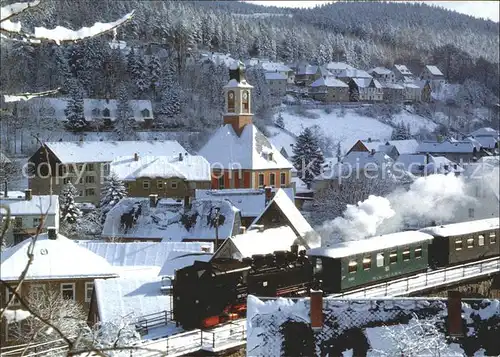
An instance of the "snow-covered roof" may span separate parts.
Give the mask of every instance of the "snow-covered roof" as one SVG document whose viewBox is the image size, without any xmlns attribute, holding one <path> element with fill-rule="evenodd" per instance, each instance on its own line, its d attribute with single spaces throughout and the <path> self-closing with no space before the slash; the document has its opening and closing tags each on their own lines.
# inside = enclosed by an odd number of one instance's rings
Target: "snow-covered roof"
<svg viewBox="0 0 500 357">
<path fill-rule="evenodd" d="M 406 171 L 412 174 L 420 174 L 424 173 L 425 169 L 425 165 L 427 165 L 427 158 L 425 154 L 400 154 L 396 160 L 395 165 L 402 168 Z"/>
<path fill-rule="evenodd" d="M 98 312 L 100 321 L 104 323 L 119 320 L 123 318 L 127 318 L 133 321 L 142 316 L 161 312 L 169 309 L 171 296 L 161 292 L 162 281 L 161 277 L 153 276 L 140 276 L 106 279 L 95 279 L 94 286 Z"/>
<path fill-rule="evenodd" d="M 254 87 L 245 80 L 241 80 L 243 81 L 239 82 L 235 79 L 230 79 L 228 83 L 223 87 L 226 88 L 246 88 L 250 89 Z"/>
<path fill-rule="evenodd" d="M 10 191 L 10 189 L 7 193 L 7 198 L 15 198 L 19 199 L 20 198 L 24 198 L 25 196 L 25 192 L 19 191 Z M 4 197 L 5 194 L 3 190 L 0 193 L 0 198 Z"/>
<path fill-rule="evenodd" d="M 226 200 L 241 211 L 241 217 L 255 217 L 259 216 L 266 206 L 265 189 L 224 189 L 222 190 L 195 190 L 195 199 L 209 199 Z M 294 200 L 293 188 L 283 188 L 282 190 L 288 195 L 291 200 Z M 274 188 L 273 191 L 277 191 Z"/>
<path fill-rule="evenodd" d="M 387 142 L 391 145 L 395 146 L 399 153 L 400 154 L 410 154 L 417 153 L 417 151 L 419 143 L 414 139 L 409 139 L 405 140 L 390 140 Z"/>
<path fill-rule="evenodd" d="M 265 75 L 265 79 L 268 80 L 287 80 L 287 77 L 284 75 L 278 72 L 266 72 Z"/>
<path fill-rule="evenodd" d="M 368 73 L 375 73 L 379 75 L 388 75 L 392 73 L 392 71 L 391 70 L 384 67 L 375 67 L 368 71 Z"/>
<path fill-rule="evenodd" d="M 442 72 L 441 72 L 437 66 L 433 65 L 426 65 L 427 70 L 433 75 L 436 76 L 444 76 Z"/>
<path fill-rule="evenodd" d="M 417 152 L 422 153 L 472 153 L 475 146 L 472 142 L 468 141 L 459 141 L 455 142 L 445 141 L 440 143 L 438 142 L 423 142 L 418 145 Z"/>
<path fill-rule="evenodd" d="M 153 140 L 151 141 L 96 141 L 54 142 L 46 142 L 45 144 L 59 159 L 63 163 L 79 163 L 102 162 L 110 162 L 118 157 L 126 155 L 134 155 L 136 152 L 139 156 L 158 155 L 176 155 L 187 152 L 176 140 Z"/>
<path fill-rule="evenodd" d="M 348 85 L 342 81 L 330 76 L 326 77 L 321 77 L 309 85 L 312 87 L 320 87 L 324 86 L 329 87 L 348 87 Z"/>
<path fill-rule="evenodd" d="M 217 52 L 212 52 L 208 53 L 205 53 L 201 55 L 201 61 L 205 61 L 210 60 L 213 64 L 217 66 L 223 64 L 229 68 L 229 67 L 235 63 L 238 63 L 238 61 L 231 57 L 230 53 L 226 54 Z"/>
<path fill-rule="evenodd" d="M 471 136 L 476 137 L 474 138 L 481 137 L 491 137 L 498 138 L 500 134 L 499 135 L 499 131 L 494 129 L 490 127 L 483 127 L 469 134 Z"/>
<path fill-rule="evenodd" d="M 404 88 L 416 89 L 420 89 L 422 88 L 418 85 L 410 82 L 407 82 L 403 83 Z"/>
<path fill-rule="evenodd" d="M 248 124 L 244 126 L 240 136 L 238 136 L 230 124 L 226 124 L 218 129 L 205 145 L 199 152 L 199 155 L 203 156 L 212 164 L 217 163 L 217 167 L 221 167 L 225 169 L 249 169 L 253 170 L 266 169 L 288 169 L 292 167 L 290 163 L 253 124 Z M 272 157 L 268 154 L 272 153 Z"/>
<path fill-rule="evenodd" d="M 307 220 L 303 216 L 297 208 L 294 202 L 286 193 L 283 189 L 279 189 L 276 193 L 271 201 L 266 208 L 252 223 L 252 225 L 258 225 L 260 220 L 272 206 L 278 208 L 287 219 L 288 220 L 288 224 L 294 231 L 297 237 L 307 240 L 310 245 L 315 243 L 309 241 L 309 237 L 315 236 L 316 233 Z"/>
<path fill-rule="evenodd" d="M 213 252 L 213 243 L 209 242 L 141 242 L 117 243 L 109 243 L 105 242 L 95 243 L 90 241 L 80 243 L 82 246 L 105 259 L 113 266 L 156 266 L 161 267 L 164 263 L 169 253 L 173 251 L 184 252 Z"/>
<path fill-rule="evenodd" d="M 465 170 L 455 162 L 450 160 L 445 157 L 439 156 L 434 157 L 430 155 L 429 162 L 426 167 L 427 172 L 446 174 L 450 172 L 459 173 Z"/>
<path fill-rule="evenodd" d="M 367 71 L 363 70 L 355 69 L 356 68 L 352 69 L 346 69 L 342 70 L 338 73 L 337 77 L 344 78 L 372 78 L 372 77 Z"/>
<path fill-rule="evenodd" d="M 379 147 L 384 144 L 382 141 L 378 140 L 361 140 L 362 144 L 370 151 L 374 150 L 377 151 L 378 151 Z"/>
<path fill-rule="evenodd" d="M 299 66 L 297 71 L 297 75 L 312 75 L 316 73 L 318 69 L 318 66 L 311 65 L 307 64 L 308 65 L 301 65 Z"/>
<path fill-rule="evenodd" d="M 342 159 L 342 163 L 345 164 L 351 165 L 351 167 L 359 167 L 365 170 L 369 168 L 377 169 L 382 163 L 391 164 L 393 161 L 385 152 L 379 151 L 373 154 L 370 152 L 351 151 Z"/>
<path fill-rule="evenodd" d="M 69 98 L 34 98 L 29 101 L 23 102 L 19 102 L 20 110 L 24 108 L 28 108 L 36 115 L 38 114 L 55 118 L 58 120 L 65 121 L 66 117 L 65 111 Z M 114 99 L 98 99 L 84 98 L 84 116 L 87 121 L 92 121 L 96 119 L 109 119 L 113 121 L 116 119 L 118 101 Z M 137 121 L 141 121 L 153 118 L 153 112 L 152 105 L 150 100 L 129 100 L 132 118 Z M 106 108 L 109 110 L 109 116 L 104 116 Z"/>
<path fill-rule="evenodd" d="M 122 156 L 117 158 L 110 163 L 110 171 L 115 173 L 122 181 L 134 181 L 138 178 L 142 177 L 157 178 L 181 178 L 187 181 L 211 181 L 211 172 L 210 165 L 204 157 L 197 155 L 189 155 L 181 154 L 173 156 L 139 156 L 136 162 L 134 156 Z M 182 155 L 182 160 L 180 160 L 180 155 Z"/>
<path fill-rule="evenodd" d="M 315 191 L 313 190 L 308 188 L 307 184 L 302 180 L 298 177 L 292 177 L 291 180 L 291 182 L 295 184 L 296 193 L 299 194 L 296 196 L 300 196 L 300 194 L 311 193 Z"/>
<path fill-rule="evenodd" d="M 408 69 L 406 65 L 395 64 L 394 67 L 404 76 L 413 76 L 412 72 Z"/>
<path fill-rule="evenodd" d="M 34 250 L 34 258 L 32 263 L 29 268 L 26 278 L 28 280 L 51 280 L 74 279 L 109 277 L 116 276 L 116 273 L 112 266 L 103 258 L 81 246 L 77 243 L 57 233 L 57 239 L 49 239 L 47 233 L 39 234 L 35 243 Z M 11 281 L 16 281 L 26 266 L 28 249 L 33 239 L 27 239 L 1 253 L 1 263 L 0 276 L 2 280 Z"/>
<path fill-rule="evenodd" d="M 4 153 L 0 151 L 0 163 L 11 163 L 11 161 Z"/>
<path fill-rule="evenodd" d="M 292 71 L 292 69 L 286 65 L 282 63 L 270 62 L 265 61 L 261 63 L 261 65 L 266 72 L 288 72 Z"/>
<path fill-rule="evenodd" d="M 165 241 L 171 241 L 180 242 L 184 239 L 215 240 L 216 234 L 214 222 L 217 207 L 220 215 L 218 231 L 220 239 L 224 239 L 232 235 L 237 217 L 240 211 L 228 201 L 220 200 L 196 200 L 192 202 L 192 208 L 187 210 L 176 205 L 166 204 L 160 200 L 155 208 L 150 207 L 149 198 L 129 198 L 123 199 L 109 211 L 104 224 L 102 233 L 102 237 L 117 237 L 139 239 L 161 239 Z M 126 230 L 121 224 L 122 215 L 131 212 L 138 212 L 137 220 L 132 227 Z"/>
<path fill-rule="evenodd" d="M 255 230 L 251 230 L 243 234 L 237 235 L 226 240 L 215 253 L 212 259 L 223 258 L 230 258 L 240 260 L 243 258 L 258 254 L 271 254 L 275 251 L 284 250 L 289 251 L 297 238 L 293 230 L 288 225 L 276 228 L 270 228 L 263 231 Z"/>
<path fill-rule="evenodd" d="M 352 79 L 356 84 L 359 88 L 367 88 L 371 85 L 372 81 L 375 87 L 376 88 L 383 88 L 379 81 L 375 79 L 369 78 L 352 78 Z"/>
<path fill-rule="evenodd" d="M 404 88 L 403 86 L 399 84 L 393 83 L 384 82 L 382 85 L 383 88 L 394 89 L 400 90 L 404 90 Z"/>
<path fill-rule="evenodd" d="M 290 158 L 293 153 L 293 147 L 296 143 L 296 137 L 285 131 L 281 129 L 277 128 L 273 126 L 267 126 L 267 130 L 271 133 L 268 139 L 281 153 L 283 149 Z"/>
<path fill-rule="evenodd" d="M 167 276 L 171 277 L 175 276 L 175 271 L 194 264 L 195 261 L 200 261 L 207 262 L 213 257 L 212 253 L 189 252 L 183 251 L 174 251 L 169 252 L 164 258 L 164 263 L 160 269 L 159 276 Z"/>
<path fill-rule="evenodd" d="M 319 256 L 333 258 L 341 258 L 371 252 L 380 251 L 395 247 L 399 247 L 426 241 L 432 240 L 434 236 L 418 231 L 407 231 L 384 235 L 358 240 L 345 242 L 334 245 L 336 246 L 314 248 L 307 251 L 307 256 Z"/>
<path fill-rule="evenodd" d="M 500 221 L 499 217 L 495 217 L 497 218 L 492 218 L 473 221 L 450 224 L 440 226 L 432 227 L 425 228 L 420 230 L 420 232 L 438 236 L 446 237 L 451 236 L 468 234 L 476 232 L 498 229 L 500 226 Z"/>
<path fill-rule="evenodd" d="M 6 198 L 2 196 L 0 200 L 0 205 L 7 205 L 10 209 L 11 216 L 36 215 L 48 214 L 50 215 L 59 214 L 59 197 L 56 195 L 33 195 L 31 200 L 24 200 L 24 192 L 20 198 L 17 196 L 11 196 L 9 191 L 9 196 Z"/>
<path fill-rule="evenodd" d="M 346 63 L 342 62 L 329 62 L 326 66 L 327 69 L 331 71 L 332 70 L 354 70 L 355 68 Z"/>
</svg>

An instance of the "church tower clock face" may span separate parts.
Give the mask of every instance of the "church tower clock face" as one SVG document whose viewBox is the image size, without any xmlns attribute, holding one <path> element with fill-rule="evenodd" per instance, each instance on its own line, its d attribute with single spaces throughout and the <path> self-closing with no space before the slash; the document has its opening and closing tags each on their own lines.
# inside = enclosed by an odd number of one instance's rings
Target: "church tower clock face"
<svg viewBox="0 0 500 357">
<path fill-rule="evenodd" d="M 248 97 L 248 96 L 247 92 L 244 92 L 243 94 L 243 98 L 245 101 Z"/>
<path fill-rule="evenodd" d="M 234 94 L 232 93 L 233 92 L 229 93 L 229 99 L 233 99 L 234 98 Z"/>
</svg>

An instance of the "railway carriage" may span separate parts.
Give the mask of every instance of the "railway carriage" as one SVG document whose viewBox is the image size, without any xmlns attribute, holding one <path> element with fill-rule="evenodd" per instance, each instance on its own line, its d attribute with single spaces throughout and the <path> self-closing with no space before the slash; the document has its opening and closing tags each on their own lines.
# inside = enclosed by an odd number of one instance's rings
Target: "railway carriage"
<svg viewBox="0 0 500 357">
<path fill-rule="evenodd" d="M 425 228 L 419 231 L 435 236 L 430 250 L 429 264 L 432 269 L 456 265 L 496 256 L 500 255 L 499 217 L 495 218 L 479 220 Z"/>
<path fill-rule="evenodd" d="M 379 236 L 361 240 L 342 243 L 332 247 L 323 247 L 310 249 L 307 254 L 314 268 L 315 278 L 320 281 L 323 291 L 327 293 L 338 293 L 350 290 L 427 270 L 428 264 L 428 248 L 434 237 L 426 233 L 414 231 L 409 231 Z"/>
</svg>

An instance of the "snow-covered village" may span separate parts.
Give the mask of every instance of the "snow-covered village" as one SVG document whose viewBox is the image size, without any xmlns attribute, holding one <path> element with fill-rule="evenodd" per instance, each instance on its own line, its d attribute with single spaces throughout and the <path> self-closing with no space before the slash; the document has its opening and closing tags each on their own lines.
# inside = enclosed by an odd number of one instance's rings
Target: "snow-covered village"
<svg viewBox="0 0 500 357">
<path fill-rule="evenodd" d="M 0 357 L 37 356 L 171 357 L 192 356 L 263 357 L 500 356 L 500 68 L 499 7 L 496 1 L 454 1 L 442 2 L 352 1 L 0 0 L 0 22 Z"/>
</svg>

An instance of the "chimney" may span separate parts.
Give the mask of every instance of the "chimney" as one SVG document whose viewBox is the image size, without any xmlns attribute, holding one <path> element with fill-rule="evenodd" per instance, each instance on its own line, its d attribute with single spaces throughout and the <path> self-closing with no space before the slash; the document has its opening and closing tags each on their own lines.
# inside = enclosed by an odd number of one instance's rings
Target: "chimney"
<svg viewBox="0 0 500 357">
<path fill-rule="evenodd" d="M 239 234 L 245 234 L 246 232 L 246 227 L 242 226 L 240 226 L 239 230 Z"/>
<path fill-rule="evenodd" d="M 448 310 L 448 332 L 451 337 L 463 337 L 463 329 L 462 316 L 461 295 L 459 291 L 448 291 L 447 312 Z"/>
<path fill-rule="evenodd" d="M 370 154 L 373 155 L 375 155 L 376 152 L 375 149 L 371 149 L 371 150 Z"/>
<path fill-rule="evenodd" d="M 271 201 L 273 196 L 272 193 L 272 188 L 268 186 L 266 187 L 265 188 L 265 204 L 267 207 L 267 204 Z"/>
<path fill-rule="evenodd" d="M 57 231 L 56 227 L 48 227 L 47 229 L 48 239 L 52 240 L 56 240 L 57 238 Z"/>
<path fill-rule="evenodd" d="M 139 156 L 138 153 L 134 153 L 134 161 L 138 161 L 139 160 Z"/>
<path fill-rule="evenodd" d="M 32 197 L 32 190 L 30 189 L 26 189 L 25 192 L 25 200 L 27 201 L 31 201 Z"/>
<path fill-rule="evenodd" d="M 367 141 L 370 143 L 372 142 L 372 139 L 369 137 Z"/>
<path fill-rule="evenodd" d="M 156 208 L 157 203 L 158 199 L 158 195 L 156 194 L 150 194 L 149 196 L 149 200 L 150 208 Z"/>
<path fill-rule="evenodd" d="M 311 290 L 310 303 L 310 313 L 311 327 L 314 331 L 321 330 L 323 326 L 323 292 L 320 290 Z"/>
<path fill-rule="evenodd" d="M 179 161 L 183 161 L 183 154 L 181 153 L 179 153 Z"/>
</svg>

